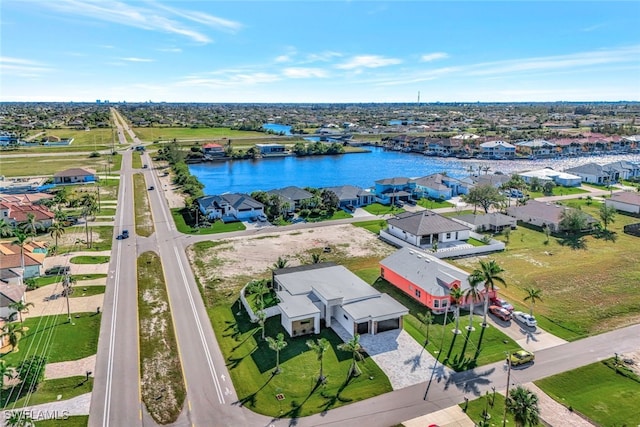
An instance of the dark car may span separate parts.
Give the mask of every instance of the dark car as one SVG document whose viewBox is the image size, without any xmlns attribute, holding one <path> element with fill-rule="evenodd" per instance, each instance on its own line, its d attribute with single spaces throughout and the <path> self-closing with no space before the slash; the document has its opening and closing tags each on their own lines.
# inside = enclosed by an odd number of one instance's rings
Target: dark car
<svg viewBox="0 0 640 427">
<path fill-rule="evenodd" d="M 156 188 L 152 185 L 150 186 L 149 186 L 148 190 L 150 191 L 155 189 Z"/>
<path fill-rule="evenodd" d="M 45 270 L 45 275 L 60 275 L 68 273 L 70 271 L 70 267 L 68 266 L 63 266 L 57 265 Z"/>
<path fill-rule="evenodd" d="M 145 168 L 148 168 L 148 166 L 149 165 L 145 164 L 144 163 L 143 168 L 147 169 Z"/>
<path fill-rule="evenodd" d="M 129 238 L 129 234 L 128 230 L 124 229 L 126 230 L 121 231 L 123 232 L 117 236 L 117 240 L 120 240 Z"/>
</svg>

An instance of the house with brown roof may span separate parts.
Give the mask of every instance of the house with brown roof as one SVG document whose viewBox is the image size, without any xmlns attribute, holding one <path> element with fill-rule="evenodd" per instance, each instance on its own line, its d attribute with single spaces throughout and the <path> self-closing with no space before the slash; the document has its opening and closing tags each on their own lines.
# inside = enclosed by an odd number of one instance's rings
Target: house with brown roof
<svg viewBox="0 0 640 427">
<path fill-rule="evenodd" d="M 548 202 L 542 202 L 534 200 L 529 200 L 525 205 L 519 206 L 512 206 L 507 208 L 507 215 L 511 216 L 522 222 L 542 228 L 548 226 L 552 233 L 564 231 L 560 224 L 563 218 L 564 211 L 576 210 L 573 208 Z M 591 216 L 585 213 L 587 220 L 587 229 L 591 229 L 598 221 Z"/>
<path fill-rule="evenodd" d="M 626 191 L 622 192 L 615 193 L 609 198 L 605 200 L 605 205 L 613 207 L 617 210 L 630 213 L 636 214 L 640 214 L 640 193 L 631 191 Z"/>
<path fill-rule="evenodd" d="M 5 277 L 10 277 L 16 274 L 21 275 L 25 278 L 37 277 L 41 275 L 41 269 L 43 265 L 46 254 L 46 248 L 43 243 L 37 242 L 24 243 L 22 250 L 24 258 L 24 274 L 21 274 L 22 270 L 22 262 L 21 249 L 19 245 L 11 243 L 6 243 L 0 244 L 0 276 Z"/>
<path fill-rule="evenodd" d="M 56 215 L 45 206 L 27 203 L 23 204 L 0 201 L 0 217 L 13 226 L 26 223 L 29 219 L 29 214 L 33 215 L 38 223 L 45 229 L 51 226 Z"/>
<path fill-rule="evenodd" d="M 481 214 L 472 214 L 455 216 L 450 218 L 472 228 L 473 231 L 480 232 L 484 232 L 488 231 L 495 232 L 500 232 L 505 229 L 513 229 L 517 228 L 517 220 L 514 218 L 498 212 L 491 212 L 493 213 Z"/>
<path fill-rule="evenodd" d="M 22 282 L 21 276 L 17 273 L 7 270 L 0 270 L 0 319 L 4 319 L 8 320 L 13 318 L 17 312 L 17 311 L 9 306 L 12 304 L 19 301 L 24 301 L 26 287 Z"/>
<path fill-rule="evenodd" d="M 63 184 L 88 183 L 97 181 L 97 175 L 95 171 L 90 169 L 78 168 L 71 168 L 57 173 L 53 175 L 54 180 L 54 184 L 58 185 Z"/>
<path fill-rule="evenodd" d="M 413 212 L 405 212 L 387 221 L 388 226 L 385 231 L 392 236 L 419 248 L 432 248 L 441 244 L 451 244 L 468 240 L 470 236 L 470 227 L 438 214 L 432 211 L 426 210 L 415 213 Z"/>
</svg>

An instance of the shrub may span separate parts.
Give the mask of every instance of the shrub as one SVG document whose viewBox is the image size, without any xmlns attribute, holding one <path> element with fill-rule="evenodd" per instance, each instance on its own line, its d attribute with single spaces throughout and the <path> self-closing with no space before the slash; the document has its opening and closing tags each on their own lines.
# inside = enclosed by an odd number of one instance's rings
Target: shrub
<svg viewBox="0 0 640 427">
<path fill-rule="evenodd" d="M 17 369 L 18 376 L 25 386 L 23 389 L 25 393 L 31 392 L 36 390 L 39 384 L 44 378 L 45 371 L 46 357 L 39 355 L 33 355 L 24 359 L 20 364 Z"/>
</svg>

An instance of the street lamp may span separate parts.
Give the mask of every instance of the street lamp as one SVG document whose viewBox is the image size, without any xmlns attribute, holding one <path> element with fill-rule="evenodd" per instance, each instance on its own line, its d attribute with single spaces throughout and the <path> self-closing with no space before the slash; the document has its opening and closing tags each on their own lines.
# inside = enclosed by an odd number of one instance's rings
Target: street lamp
<svg viewBox="0 0 640 427">
<path fill-rule="evenodd" d="M 509 397 L 509 391 L 510 375 L 511 369 L 510 352 L 506 352 L 507 358 L 507 382 L 505 394 L 505 404 L 503 418 L 503 427 L 507 426 L 506 425 L 507 408 L 507 404 Z"/>
</svg>

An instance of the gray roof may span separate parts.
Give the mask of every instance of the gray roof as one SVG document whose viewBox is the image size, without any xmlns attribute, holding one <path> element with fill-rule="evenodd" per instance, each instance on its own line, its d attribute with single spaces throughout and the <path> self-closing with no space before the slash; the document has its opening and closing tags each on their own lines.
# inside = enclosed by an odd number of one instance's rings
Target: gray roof
<svg viewBox="0 0 640 427">
<path fill-rule="evenodd" d="M 476 226 L 484 225 L 503 226 L 514 224 L 516 223 L 515 218 L 496 212 L 485 214 L 473 214 L 463 215 L 452 217 L 452 219 L 462 221 L 466 223 L 475 225 Z"/>
<path fill-rule="evenodd" d="M 413 180 L 416 184 L 425 187 L 441 190 L 450 188 L 445 184 L 448 182 L 452 182 L 456 183 L 463 184 L 460 180 L 438 173 L 418 178 Z"/>
<path fill-rule="evenodd" d="M 469 273 L 426 253 L 405 247 L 397 251 L 381 261 L 380 265 L 393 271 L 423 289 L 431 295 L 440 297 L 449 295 L 449 287 L 446 285 L 458 280 L 460 283 L 460 288 L 464 291 L 469 288 L 468 279 Z"/>
<path fill-rule="evenodd" d="M 66 177 L 87 176 L 92 176 L 96 175 L 96 172 L 90 169 L 76 168 L 70 168 L 54 174 L 53 176 L 56 177 Z"/>
<path fill-rule="evenodd" d="M 429 234 L 435 234 L 459 231 L 470 230 L 470 228 L 448 218 L 440 215 L 432 211 L 426 210 L 415 213 L 409 212 L 403 213 L 392 219 L 388 219 L 388 224 L 417 236 L 421 236 Z"/>
<path fill-rule="evenodd" d="M 548 223 L 559 224 L 562 218 L 562 215 L 565 210 L 575 210 L 573 208 L 548 202 L 542 202 L 534 200 L 529 200 L 525 205 L 508 207 L 506 212 L 511 216 L 513 216 L 527 223 L 529 218 L 537 218 L 545 221 Z M 585 213 L 587 217 L 588 222 L 592 223 L 597 222 L 593 217 Z"/>
<path fill-rule="evenodd" d="M 606 173 L 601 165 L 594 163 L 590 163 L 571 168 L 565 169 L 565 172 L 572 173 L 580 173 L 599 176 L 598 175 L 604 176 Z"/>
<path fill-rule="evenodd" d="M 357 322 L 360 322 L 366 319 L 388 317 L 397 317 L 405 315 L 409 313 L 408 309 L 387 294 L 382 293 L 375 297 L 346 304 L 341 307 Z"/>
<path fill-rule="evenodd" d="M 622 192 L 614 193 L 609 200 L 616 202 L 624 203 L 634 205 L 640 205 L 640 193 L 632 191 L 626 191 Z"/>
<path fill-rule="evenodd" d="M 357 199 L 360 195 L 369 194 L 369 193 L 359 187 L 351 185 L 342 185 L 344 186 L 327 187 L 324 189 L 331 191 L 336 194 L 339 200 L 348 200 Z"/>
<path fill-rule="evenodd" d="M 205 196 L 197 199 L 199 205 L 205 209 L 220 209 L 223 204 L 227 203 L 232 206 L 237 210 L 254 209 L 258 209 L 263 208 L 264 205 L 246 194 L 238 193 L 228 193 L 226 194 L 209 196 Z"/>
<path fill-rule="evenodd" d="M 410 178 L 404 177 L 394 177 L 396 178 L 391 178 L 383 179 L 375 181 L 376 184 L 384 185 L 388 185 L 403 186 L 408 184 L 411 180 Z"/>
<path fill-rule="evenodd" d="M 279 300 L 278 306 L 289 318 L 308 317 L 320 312 L 320 310 L 315 306 L 310 298 L 306 295 L 291 295 L 288 291 L 276 292 Z"/>
<path fill-rule="evenodd" d="M 472 176 L 470 178 L 475 185 L 491 185 L 495 187 L 501 186 L 510 180 L 512 178 L 508 175 L 496 174 L 482 174 L 484 175 Z"/>
<path fill-rule="evenodd" d="M 289 186 L 284 188 L 279 189 L 275 189 L 267 191 L 266 193 L 275 194 L 295 202 L 302 200 L 309 199 L 313 197 L 311 193 L 303 189 L 296 186 Z"/>
</svg>

